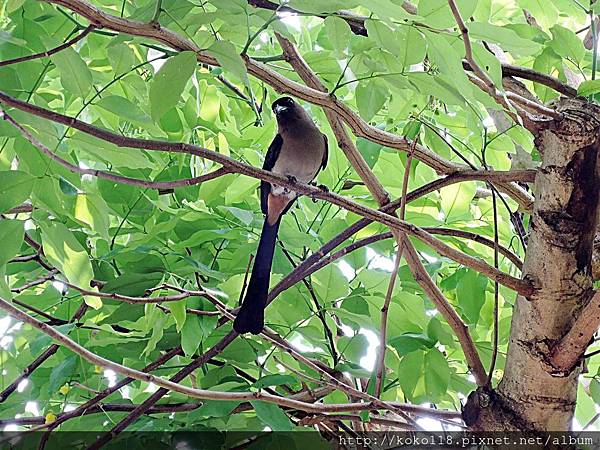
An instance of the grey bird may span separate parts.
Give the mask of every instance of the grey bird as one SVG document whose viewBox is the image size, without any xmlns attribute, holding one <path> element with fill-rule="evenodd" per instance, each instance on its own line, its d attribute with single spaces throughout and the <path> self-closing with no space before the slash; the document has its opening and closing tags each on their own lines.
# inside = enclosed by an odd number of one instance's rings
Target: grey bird
<svg viewBox="0 0 600 450">
<path fill-rule="evenodd" d="M 320 170 L 326 167 L 328 155 L 328 145 L 327 138 L 318 128 L 306 111 L 290 97 L 281 97 L 271 105 L 278 124 L 278 132 L 269 147 L 263 165 L 263 169 L 289 178 L 291 182 L 300 181 L 306 183 L 312 182 Z M 261 209 L 265 218 L 251 276 L 243 302 L 233 324 L 234 330 L 240 334 L 245 333 L 259 334 L 264 326 L 264 310 L 266 306 L 274 251 L 281 218 L 290 208 L 299 195 L 291 189 L 262 181 L 260 188 Z"/>
</svg>

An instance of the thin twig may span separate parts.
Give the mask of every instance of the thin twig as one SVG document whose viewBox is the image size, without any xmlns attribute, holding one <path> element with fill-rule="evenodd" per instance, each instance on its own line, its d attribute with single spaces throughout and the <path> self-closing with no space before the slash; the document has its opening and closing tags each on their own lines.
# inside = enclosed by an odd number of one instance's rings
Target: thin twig
<svg viewBox="0 0 600 450">
<path fill-rule="evenodd" d="M 465 58 L 476 76 L 469 76 L 468 78 L 484 91 L 488 93 L 492 98 L 504 108 L 506 113 L 517 123 L 521 123 L 520 118 L 524 120 L 527 127 L 531 129 L 532 120 L 526 111 L 515 103 L 519 103 L 537 111 L 543 110 L 545 115 L 555 119 L 562 119 L 562 114 L 531 101 L 513 93 L 508 92 L 504 95 L 499 92 L 490 76 L 478 65 L 474 58 L 468 29 L 461 15 L 455 0 L 448 0 L 448 3 L 461 33 L 465 51 Z M 514 111 L 518 111 L 516 115 Z"/>
<path fill-rule="evenodd" d="M 75 44 L 85 37 L 91 32 L 98 28 L 96 25 L 91 24 L 83 30 L 80 34 L 64 43 L 56 47 L 46 51 L 26 56 L 16 58 L 8 60 L 0 61 L 0 67 L 17 63 L 41 58 L 50 56 L 68 48 Z"/>
<path fill-rule="evenodd" d="M 11 288 L 11 292 L 18 294 L 26 290 L 44 283 L 48 281 L 53 279 L 58 270 L 54 269 L 47 274 L 35 280 L 29 282 L 23 285 L 16 288 Z"/>
<path fill-rule="evenodd" d="M 55 154 L 46 146 L 37 139 L 8 114 L 0 109 L 0 116 L 4 113 L 4 119 L 13 125 L 20 132 L 23 137 L 42 153 L 51 159 L 74 173 L 78 173 L 84 175 L 89 175 L 121 183 L 145 188 L 162 190 L 194 185 L 203 183 L 228 174 L 228 170 L 221 168 L 207 174 L 186 179 L 162 182 L 142 180 L 127 177 L 96 169 L 83 168 L 76 165 L 72 164 Z"/>
<path fill-rule="evenodd" d="M 402 234 L 398 240 L 398 246 L 393 268 L 388 286 L 384 303 L 381 309 L 379 348 L 378 355 L 375 367 L 376 373 L 376 377 L 374 395 L 379 398 L 382 392 L 383 378 L 385 367 L 385 356 L 387 344 L 387 326 L 389 307 L 398 274 L 400 263 L 404 249 L 406 235 Z M 409 153 L 407 159 L 403 177 L 402 191 L 399 218 L 405 219 L 406 199 L 409 179 L 412 162 L 412 153 Z M 416 136 L 413 142 L 417 143 Z"/>
</svg>

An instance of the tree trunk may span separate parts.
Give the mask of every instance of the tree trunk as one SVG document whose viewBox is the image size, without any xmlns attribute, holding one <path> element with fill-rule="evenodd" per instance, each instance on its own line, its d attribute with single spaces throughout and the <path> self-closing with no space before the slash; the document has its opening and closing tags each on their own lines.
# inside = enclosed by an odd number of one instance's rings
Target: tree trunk
<svg viewBox="0 0 600 450">
<path fill-rule="evenodd" d="M 514 309 L 507 360 L 503 378 L 496 390 L 480 389 L 470 395 L 463 414 L 466 422 L 474 430 L 486 430 L 561 431 L 570 429 L 576 403 L 577 385 L 583 364 L 579 363 L 567 372 L 559 372 L 548 363 L 548 358 L 556 342 L 560 340 L 572 326 L 581 308 L 588 303 L 592 295 L 592 280 L 591 259 L 598 214 L 598 198 L 600 182 L 598 168 L 600 108 L 579 99 L 559 101 L 556 109 L 564 115 L 564 119 L 541 123 L 534 142 L 543 159 L 535 183 L 535 204 L 531 219 L 529 241 L 522 275 L 533 282 L 536 291 L 528 298 L 518 296 Z"/>
</svg>

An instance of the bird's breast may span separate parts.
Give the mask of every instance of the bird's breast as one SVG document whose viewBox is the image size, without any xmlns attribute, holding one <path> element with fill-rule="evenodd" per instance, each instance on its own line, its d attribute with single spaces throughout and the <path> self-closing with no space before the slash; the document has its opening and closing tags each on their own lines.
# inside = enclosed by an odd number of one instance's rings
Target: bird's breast
<svg viewBox="0 0 600 450">
<path fill-rule="evenodd" d="M 293 176 L 298 180 L 306 183 L 312 181 L 320 169 L 325 148 L 322 134 L 317 129 L 316 133 L 307 133 L 303 136 L 293 137 L 284 137 L 283 143 L 279 155 L 272 170 L 275 173 L 286 176 Z"/>
</svg>

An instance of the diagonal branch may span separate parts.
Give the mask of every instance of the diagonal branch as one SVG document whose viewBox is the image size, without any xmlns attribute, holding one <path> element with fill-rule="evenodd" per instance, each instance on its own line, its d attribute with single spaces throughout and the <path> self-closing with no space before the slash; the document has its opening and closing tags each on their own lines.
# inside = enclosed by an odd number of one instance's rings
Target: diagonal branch
<svg viewBox="0 0 600 450">
<path fill-rule="evenodd" d="M 335 112 L 327 108 L 323 108 L 328 121 L 335 136 L 339 147 L 344 153 L 361 179 L 365 184 L 380 206 L 390 201 L 389 195 L 367 164 L 344 127 L 343 122 Z M 323 92 L 327 92 L 326 88 L 304 60 L 295 47 L 290 41 L 278 33 L 275 34 L 282 48 L 285 59 L 294 69 L 307 86 Z"/>
<path fill-rule="evenodd" d="M 461 33 L 465 51 L 465 58 L 476 76 L 468 78 L 481 89 L 486 92 L 499 104 L 503 107 L 508 115 L 517 123 L 521 123 L 519 117 L 523 119 L 528 129 L 534 129 L 533 122 L 527 111 L 517 104 L 522 104 L 528 100 L 516 94 L 509 95 L 507 94 L 503 95 L 496 87 L 493 81 L 489 76 L 477 63 L 474 58 L 468 29 L 461 15 L 455 0 L 448 0 L 448 3 Z M 548 108 L 543 107 L 533 102 L 529 102 L 528 107 L 532 105 L 547 110 L 544 114 L 552 118 L 557 119 L 562 118 L 562 114 Z M 517 111 L 517 115 L 512 111 Z"/>
<path fill-rule="evenodd" d="M 31 363 L 29 364 L 15 380 L 0 393 L 0 403 L 4 402 L 18 387 L 21 382 L 29 376 L 48 359 L 58 351 L 60 345 L 52 344 Z M 82 303 L 70 320 L 69 323 L 77 322 L 81 319 L 87 310 L 87 304 Z"/>
<path fill-rule="evenodd" d="M 407 152 L 411 149 L 412 142 L 404 137 L 380 129 L 367 123 L 354 111 L 334 96 L 302 85 L 283 76 L 266 65 L 244 55 L 244 60 L 249 73 L 267 83 L 280 93 L 286 93 L 292 95 L 314 104 L 326 107 L 336 112 L 351 128 L 356 136 L 362 137 L 385 146 Z M 158 28 L 146 23 L 138 22 L 111 15 L 83 0 L 44 0 L 50 3 L 61 5 L 81 15 L 93 23 L 108 29 L 131 35 L 146 37 L 160 42 L 179 51 L 189 50 L 196 53 L 198 62 L 215 66 L 219 65 L 218 60 L 199 48 L 194 43 L 163 27 Z M 447 174 L 463 169 L 464 167 L 446 160 L 431 150 L 421 145 L 417 145 L 414 150 L 414 157 L 431 167 L 438 173 Z M 502 190 L 510 195 L 526 210 L 531 210 L 533 200 L 528 192 L 513 183 L 500 184 Z"/>
<path fill-rule="evenodd" d="M 168 391 L 174 391 L 193 398 L 217 400 L 260 400 L 303 410 L 306 405 L 309 411 L 320 411 L 315 405 L 307 405 L 303 402 L 290 401 L 289 399 L 281 398 L 268 394 L 248 392 L 223 392 L 192 388 L 154 375 L 124 366 L 97 355 L 83 347 L 67 336 L 57 331 L 53 328 L 21 311 L 0 297 L 0 308 L 17 320 L 27 324 L 49 336 L 62 346 L 77 354 L 90 363 L 111 370 L 121 375 L 145 382 L 154 384 Z"/>
<path fill-rule="evenodd" d="M 83 30 L 80 34 L 64 43 L 56 47 L 46 51 L 35 54 L 29 55 L 8 60 L 0 61 L 0 67 L 4 66 L 32 60 L 50 56 L 68 48 L 72 46 L 88 35 L 91 32 L 97 28 L 95 25 L 91 24 Z"/>
<path fill-rule="evenodd" d="M 436 306 L 438 310 L 443 316 L 458 338 L 466 358 L 467 364 L 474 376 L 478 386 L 484 386 L 487 381 L 487 375 L 468 330 L 467 326 L 460 317 L 431 278 L 424 267 L 412 243 L 407 238 L 406 242 L 405 257 L 411 269 L 412 274 L 416 281 Z"/>
<path fill-rule="evenodd" d="M 554 347 L 550 355 L 549 360 L 550 364 L 560 372 L 569 373 L 574 366 L 578 363 L 592 340 L 594 335 L 600 326 L 600 291 L 596 291 L 589 302 L 581 310 L 571 329 L 567 333 Z"/>
<path fill-rule="evenodd" d="M 9 122 L 19 131 L 22 136 L 41 152 L 51 159 L 74 173 L 78 173 L 84 175 L 89 175 L 121 183 L 145 188 L 162 190 L 195 185 L 220 177 L 229 173 L 226 169 L 221 168 L 207 174 L 186 179 L 162 182 L 141 180 L 127 177 L 96 169 L 90 169 L 82 168 L 67 161 L 55 154 L 46 146 L 37 139 L 22 126 L 13 118 L 5 112 L 0 109 L 0 116 Z"/>
<path fill-rule="evenodd" d="M 384 224 L 395 230 L 414 236 L 428 245 L 438 253 L 475 270 L 527 297 L 533 292 L 533 288 L 528 281 L 515 278 L 496 269 L 483 260 L 473 257 L 451 247 L 416 225 L 406 222 L 395 217 L 362 205 L 332 192 L 326 192 L 318 187 L 299 182 L 292 182 L 287 178 L 262 169 L 259 169 L 221 154 L 196 145 L 163 141 L 138 139 L 119 135 L 90 125 L 75 119 L 20 101 L 0 92 L 0 100 L 9 105 L 30 113 L 64 124 L 96 137 L 112 143 L 120 147 L 193 154 L 216 162 L 232 172 L 238 173 L 263 180 L 275 184 L 288 187 L 292 190 L 305 195 L 324 200 L 362 216 Z"/>
<path fill-rule="evenodd" d="M 97 404 L 110 395 L 133 381 L 135 379 L 127 377 L 118 382 L 113 386 L 107 388 L 91 399 L 72 411 L 67 412 L 57 417 L 56 421 L 49 424 L 48 431 L 41 437 L 39 448 L 43 449 L 51 431 L 67 420 L 84 415 L 89 409 L 93 409 Z M 142 369 L 142 372 L 148 372 L 156 369 L 178 355 L 182 354 L 182 349 L 179 347 L 170 350 Z"/>
</svg>

